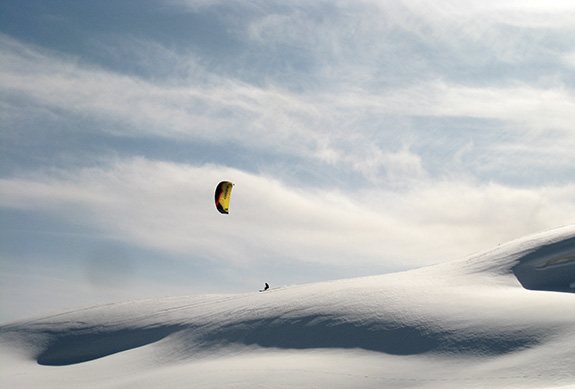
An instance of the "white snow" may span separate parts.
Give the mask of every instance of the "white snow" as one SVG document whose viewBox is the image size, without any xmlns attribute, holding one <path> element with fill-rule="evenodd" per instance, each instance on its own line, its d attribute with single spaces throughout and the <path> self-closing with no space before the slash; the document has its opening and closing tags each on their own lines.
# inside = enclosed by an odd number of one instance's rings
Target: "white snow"
<svg viewBox="0 0 575 389">
<path fill-rule="evenodd" d="M 0 386 L 8 388 L 110 387 L 165 388 L 185 387 L 214 388 L 293 387 L 297 388 L 420 387 L 440 388 L 495 387 L 536 388 L 575 387 L 575 293 L 575 229 L 574 225 L 527 237 L 462 260 L 400 273 L 288 287 L 240 295 L 206 295 L 155 299 L 103 305 L 0 326 Z"/>
</svg>

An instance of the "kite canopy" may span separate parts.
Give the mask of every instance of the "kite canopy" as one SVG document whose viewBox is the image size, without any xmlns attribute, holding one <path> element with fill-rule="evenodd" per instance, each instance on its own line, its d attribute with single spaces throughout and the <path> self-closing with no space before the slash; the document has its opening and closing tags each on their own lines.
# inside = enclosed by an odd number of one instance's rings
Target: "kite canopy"
<svg viewBox="0 0 575 389">
<path fill-rule="evenodd" d="M 217 185 L 215 193 L 215 203 L 216 207 L 220 213 L 224 214 L 228 214 L 229 203 L 230 201 L 231 191 L 234 184 L 230 182 L 226 181 L 222 181 Z"/>
</svg>

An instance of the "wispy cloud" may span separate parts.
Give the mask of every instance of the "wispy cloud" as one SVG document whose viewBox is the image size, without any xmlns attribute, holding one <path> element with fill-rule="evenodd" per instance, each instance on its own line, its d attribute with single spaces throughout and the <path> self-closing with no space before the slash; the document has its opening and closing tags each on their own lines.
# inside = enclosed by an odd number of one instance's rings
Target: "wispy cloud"
<svg viewBox="0 0 575 389">
<path fill-rule="evenodd" d="M 569 223 L 574 207 L 575 187 L 571 185 L 538 189 L 517 189 L 496 184 L 480 185 L 469 182 L 420 183 L 417 189 L 402 194 L 380 191 L 361 191 L 357 193 L 346 193 L 336 190 L 311 190 L 292 189 L 272 177 L 259 176 L 220 166 L 193 166 L 140 159 L 115 162 L 106 167 L 57 172 L 40 177 L 5 179 L 0 182 L 2 206 L 48 213 L 76 224 L 94 227 L 136 245 L 194 257 L 241 264 L 264 261 L 270 256 L 281 257 L 291 261 L 303 261 L 344 266 L 359 263 L 380 266 L 382 260 L 387 266 L 399 268 L 431 263 L 460 256 L 530 231 Z M 213 208 L 213 188 L 222 176 L 236 181 L 230 217 L 220 216 Z"/>
<path fill-rule="evenodd" d="M 564 88 L 539 88 L 523 84 L 515 84 L 504 87 L 459 85 L 436 79 L 405 88 L 388 88 L 377 93 L 368 91 L 340 93 L 296 93 L 274 86 L 260 87 L 229 79 L 217 78 L 206 71 L 197 77 L 213 79 L 208 83 L 189 80 L 179 84 L 154 82 L 83 65 L 73 58 L 64 59 L 4 37 L 2 43 L 2 60 L 3 70 L 0 85 L 9 98 L 6 104 L 12 108 L 4 111 L 5 119 L 16 121 L 26 114 L 24 109 L 40 111 L 66 120 L 67 115 L 93 118 L 107 124 L 98 128 L 116 136 L 129 137 L 153 137 L 187 141 L 232 142 L 253 150 L 266 150 L 272 148 L 281 153 L 317 161 L 329 165 L 346 165 L 373 181 L 381 169 L 384 178 L 395 175 L 402 169 L 408 177 L 421 177 L 426 170 L 419 156 L 405 152 L 405 144 L 428 136 L 425 128 L 413 128 L 409 135 L 402 135 L 402 123 L 393 123 L 396 118 L 424 117 L 448 118 L 467 118 L 498 122 L 508 130 L 517 132 L 519 138 L 529 139 L 544 131 L 554 131 L 555 136 L 561 136 L 565 144 L 573 143 L 574 135 L 571 130 L 575 109 L 575 98 L 572 92 Z M 567 148 L 553 151 L 553 159 L 560 153 L 566 165 L 572 165 L 573 157 Z M 15 108 L 23 98 L 28 102 L 23 109 Z M 405 161 L 404 168 L 398 169 L 398 161 Z M 543 152 L 538 145 L 532 145 L 539 153 Z M 521 146 L 528 152 L 529 142 Z"/>
</svg>

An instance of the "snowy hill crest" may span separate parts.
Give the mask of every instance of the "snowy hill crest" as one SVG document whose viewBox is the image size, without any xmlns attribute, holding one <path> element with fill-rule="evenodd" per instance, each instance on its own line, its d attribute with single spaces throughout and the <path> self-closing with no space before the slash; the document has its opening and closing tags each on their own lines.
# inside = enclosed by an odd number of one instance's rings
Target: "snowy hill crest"
<svg viewBox="0 0 575 389">
<path fill-rule="evenodd" d="M 200 378 L 202 366 L 224 361 L 238 363 L 237 358 L 255 358 L 262 353 L 275 355 L 266 362 L 276 369 L 289 361 L 297 365 L 289 356 L 317 356 L 316 362 L 323 366 L 322 361 L 344 361 L 348 371 L 364 371 L 376 361 L 387 361 L 375 370 L 377 374 L 404 379 L 411 374 L 428 377 L 415 382 L 425 386 L 450 370 L 452 375 L 464 374 L 456 366 L 467 366 L 466 377 L 475 380 L 500 374 L 501 368 L 518 386 L 526 387 L 549 383 L 574 384 L 575 312 L 575 294 L 548 291 L 572 292 L 575 279 L 575 226 L 569 226 L 518 240 L 463 260 L 401 273 L 283 288 L 269 293 L 182 297 L 137 301 L 93 307 L 35 320 L 7 324 L 0 327 L 0 342 L 3 364 L 13 368 L 2 368 L 3 381 L 22 384 L 14 372 L 35 371 L 40 378 L 48 374 L 44 366 L 60 366 L 61 377 L 56 374 L 55 383 L 69 382 L 65 371 L 75 366 L 93 372 L 112 361 L 139 361 L 161 375 L 164 370 L 185 365 Z M 356 354 L 372 362 L 359 365 L 350 362 Z M 253 366 L 248 363 L 240 375 L 245 375 Z M 531 364 L 543 357 L 546 363 Z M 397 364 L 406 368 L 386 369 Z M 415 374 L 413 367 L 425 367 Z"/>
</svg>

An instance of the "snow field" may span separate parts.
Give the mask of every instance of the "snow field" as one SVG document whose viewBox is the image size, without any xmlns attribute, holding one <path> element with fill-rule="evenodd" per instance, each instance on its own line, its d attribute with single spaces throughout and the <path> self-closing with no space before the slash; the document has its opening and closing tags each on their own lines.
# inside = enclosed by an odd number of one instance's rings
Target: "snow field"
<svg viewBox="0 0 575 389">
<path fill-rule="evenodd" d="M 177 297 L 125 302 L 86 308 L 42 318 L 6 324 L 0 327 L 0 382 L 7 387 L 220 387 L 333 387 L 337 388 L 378 387 L 514 387 L 522 388 L 569 387 L 575 384 L 575 295 L 551 290 L 563 290 L 575 264 L 575 226 L 569 226 L 512 242 L 462 260 L 400 273 L 280 288 L 261 293 Z M 521 286 L 526 281 L 545 290 L 528 290 Z M 539 274 L 545 283 L 536 283 Z"/>
</svg>

